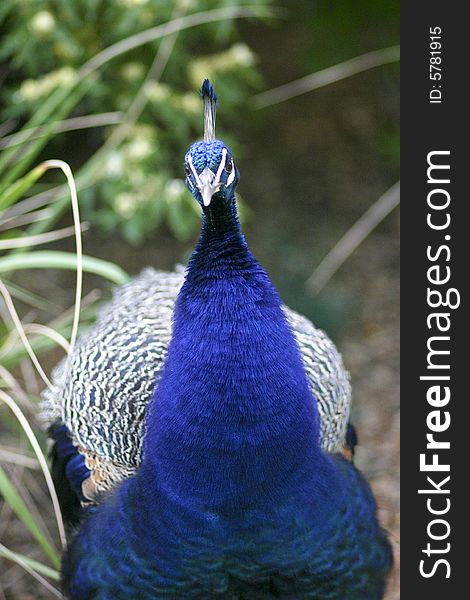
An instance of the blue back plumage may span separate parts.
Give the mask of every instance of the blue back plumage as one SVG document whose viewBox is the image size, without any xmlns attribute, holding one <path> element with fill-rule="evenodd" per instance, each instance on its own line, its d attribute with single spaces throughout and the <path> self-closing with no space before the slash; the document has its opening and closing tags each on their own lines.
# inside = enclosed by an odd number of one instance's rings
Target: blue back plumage
<svg viewBox="0 0 470 600">
<path fill-rule="evenodd" d="M 142 463 L 137 474 L 129 479 L 86 520 L 64 560 L 64 579 L 71 598 L 97 598 L 259 599 L 376 600 L 382 597 L 385 577 L 391 563 L 390 547 L 376 520 L 376 507 L 368 485 L 351 463 L 320 450 L 320 425 L 316 401 L 310 390 L 298 348 L 281 307 L 280 299 L 264 270 L 250 253 L 239 226 L 234 193 L 238 175 L 230 150 L 221 142 L 214 139 L 194 144 L 187 154 L 187 186 L 203 207 L 203 226 L 175 307 L 173 332 L 163 373 L 147 415 Z"/>
</svg>

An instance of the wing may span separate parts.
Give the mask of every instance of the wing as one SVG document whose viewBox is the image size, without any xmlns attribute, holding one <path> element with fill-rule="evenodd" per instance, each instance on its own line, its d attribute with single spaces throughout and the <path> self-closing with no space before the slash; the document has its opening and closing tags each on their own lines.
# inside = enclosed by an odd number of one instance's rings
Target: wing
<svg viewBox="0 0 470 600">
<path fill-rule="evenodd" d="M 78 342 L 73 354 L 58 365 L 53 374 L 53 386 L 43 393 L 42 411 L 44 419 L 52 429 L 56 445 L 54 450 L 56 471 L 64 476 L 67 463 L 73 458 L 74 471 L 70 465 L 67 471 L 74 476 L 74 488 L 80 487 L 85 498 L 92 501 L 101 493 L 132 474 L 139 465 L 142 445 L 142 429 L 147 405 L 160 378 L 171 334 L 173 308 L 179 290 L 184 280 L 184 269 L 180 266 L 173 273 L 146 269 L 129 283 L 116 289 L 112 300 L 101 309 L 95 324 Z M 285 311 L 298 343 L 312 391 L 317 399 L 322 425 L 322 447 L 331 452 L 341 452 L 345 443 L 351 398 L 349 376 L 335 346 L 324 332 L 316 328 L 309 320 L 285 307 Z M 66 447 L 67 456 L 61 454 L 65 447 L 55 436 L 63 436 L 62 424 L 68 431 L 68 435 L 78 457 L 72 458 L 70 447 Z M 77 467 L 80 460 L 86 471 Z"/>
</svg>

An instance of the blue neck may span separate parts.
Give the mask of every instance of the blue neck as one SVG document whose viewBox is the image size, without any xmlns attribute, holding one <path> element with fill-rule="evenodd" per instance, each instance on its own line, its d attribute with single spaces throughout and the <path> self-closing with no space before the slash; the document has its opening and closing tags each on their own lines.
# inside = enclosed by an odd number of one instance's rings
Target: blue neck
<svg viewBox="0 0 470 600">
<path fill-rule="evenodd" d="M 154 479 L 159 491 L 179 504 L 190 498 L 192 504 L 231 511 L 281 503 L 300 487 L 319 475 L 319 419 L 315 401 L 309 389 L 299 351 L 281 308 L 280 298 L 264 271 L 251 254 L 240 230 L 234 199 L 227 205 L 222 199 L 215 199 L 203 218 L 201 236 L 190 261 L 186 279 L 176 302 L 173 334 L 163 374 L 148 416 L 142 468 L 147 479 Z"/>
</svg>

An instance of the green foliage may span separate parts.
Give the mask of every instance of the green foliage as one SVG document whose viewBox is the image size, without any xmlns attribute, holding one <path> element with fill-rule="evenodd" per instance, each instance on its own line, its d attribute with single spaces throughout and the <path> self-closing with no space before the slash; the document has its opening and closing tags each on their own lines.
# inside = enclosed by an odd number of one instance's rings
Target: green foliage
<svg viewBox="0 0 470 600">
<path fill-rule="evenodd" d="M 93 79 L 79 97 L 70 99 L 65 115 L 61 102 L 51 117 L 58 120 L 74 115 L 95 115 L 112 112 L 120 114 L 122 122 L 112 127 L 62 135 L 54 140 L 54 152 L 87 171 L 89 160 L 93 156 L 93 172 L 83 181 L 79 171 L 78 186 L 85 189 L 84 216 L 104 232 L 119 231 L 133 244 L 140 244 L 164 221 L 177 238 L 184 240 L 190 236 L 198 220 L 196 209 L 182 189 L 182 158 L 189 142 L 201 135 L 201 107 L 197 92 L 203 78 L 210 77 L 220 90 L 225 122 L 235 119 L 237 109 L 259 83 L 255 57 L 250 48 L 239 39 L 236 18 L 221 18 L 216 22 L 188 28 L 171 38 L 156 39 L 118 55 L 93 74 Z M 8 61 L 11 71 L 0 91 L 3 119 L 34 119 L 60 90 L 74 89 L 82 76 L 82 67 L 104 50 L 141 32 L 175 19 L 208 10 L 227 7 L 225 0 L 101 0 L 3 0 L 0 15 L 4 33 L 0 50 L 0 60 Z M 271 0 L 234 0 L 229 6 L 266 6 Z M 160 50 L 163 72 L 155 75 L 151 67 Z M 143 102 L 136 118 L 128 111 L 137 97 Z M 44 142 L 36 144 L 37 152 L 42 149 Z M 46 126 L 55 128 L 50 117 Z M 168 49 L 167 61 L 162 59 Z"/>
</svg>

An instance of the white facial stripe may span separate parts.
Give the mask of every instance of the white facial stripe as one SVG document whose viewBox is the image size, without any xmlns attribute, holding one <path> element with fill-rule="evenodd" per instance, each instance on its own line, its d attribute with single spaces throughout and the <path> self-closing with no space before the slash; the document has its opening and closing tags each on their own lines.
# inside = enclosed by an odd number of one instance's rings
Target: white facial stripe
<svg viewBox="0 0 470 600">
<path fill-rule="evenodd" d="M 191 155 L 189 153 L 188 158 L 188 163 L 193 174 L 195 178 L 196 182 L 196 184 L 200 185 L 200 179 L 193 164 Z"/>
<path fill-rule="evenodd" d="M 227 180 L 227 186 L 230 186 L 234 180 L 235 176 L 235 168 L 232 159 L 232 170 Z"/>
<path fill-rule="evenodd" d="M 227 155 L 227 150 L 223 147 L 221 161 L 218 168 L 217 172 L 215 176 L 215 182 L 218 184 L 220 180 L 221 175 L 225 167 Z"/>
</svg>

